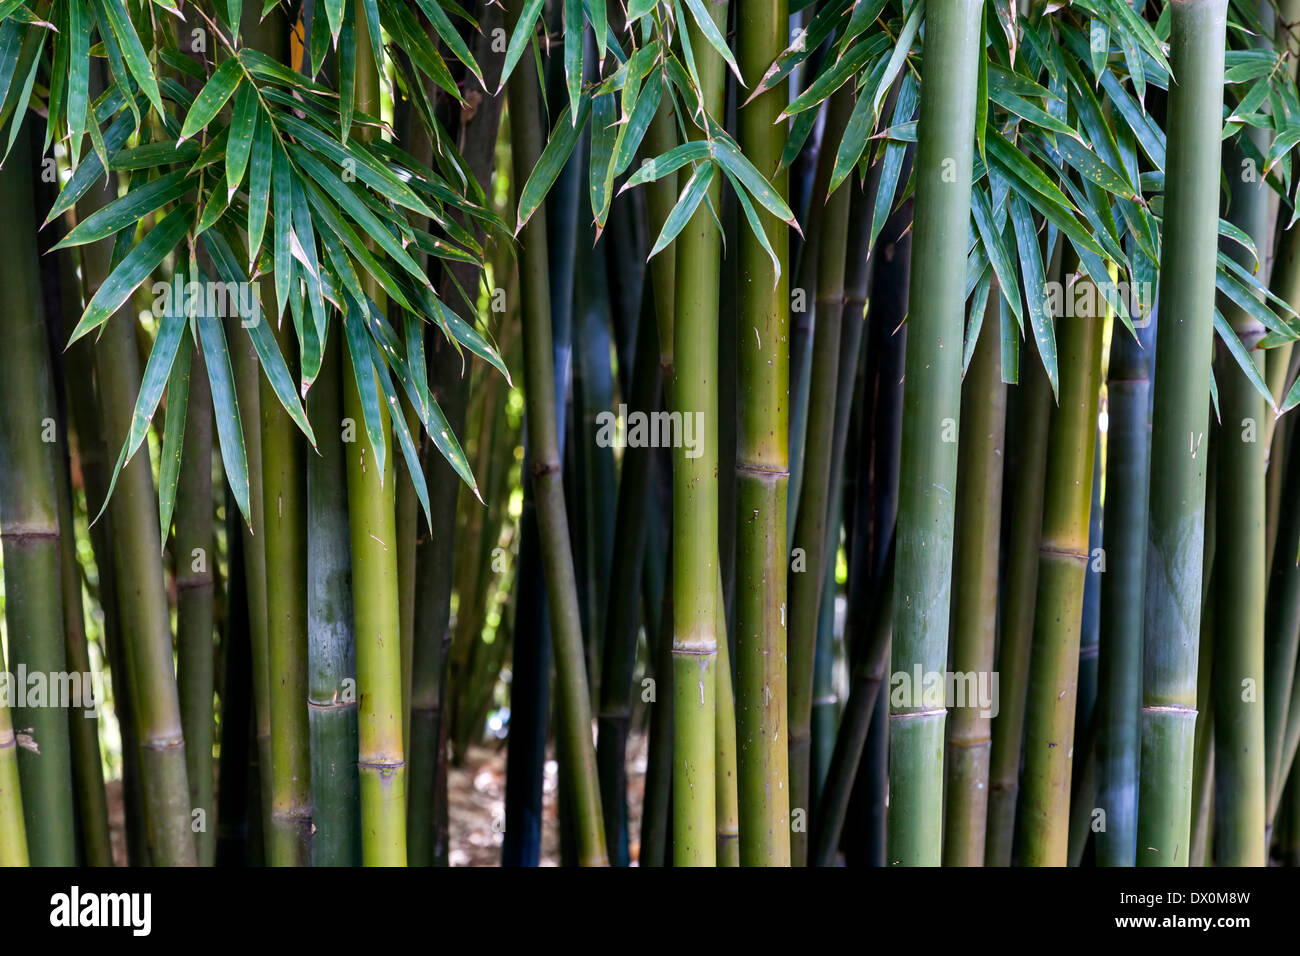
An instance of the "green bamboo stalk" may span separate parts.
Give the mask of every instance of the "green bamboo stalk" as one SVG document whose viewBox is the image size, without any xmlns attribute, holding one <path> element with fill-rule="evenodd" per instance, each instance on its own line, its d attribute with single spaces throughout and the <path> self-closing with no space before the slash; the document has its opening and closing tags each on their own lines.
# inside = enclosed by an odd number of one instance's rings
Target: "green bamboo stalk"
<svg viewBox="0 0 1300 956">
<path fill-rule="evenodd" d="M 1205 499 L 1204 437 L 1207 431 L 1220 168 L 1220 139 L 1227 0 L 1183 0 L 1171 6 L 1170 62 L 1176 79 L 1171 85 L 1168 104 L 1167 196 L 1161 259 L 1162 291 L 1157 339 L 1151 463 L 1152 484 L 1146 588 L 1141 780 L 1139 799 L 1138 862 L 1142 865 L 1186 865 L 1188 859 L 1196 696 L 1196 673 Z"/>
<path fill-rule="evenodd" d="M 1214 783 L 1215 773 L 1213 666 L 1214 659 L 1216 604 L 1214 589 L 1215 487 L 1216 483 L 1215 444 L 1212 436 L 1210 448 L 1210 473 L 1207 480 L 1207 516 L 1204 551 L 1204 568 L 1200 631 L 1202 653 L 1198 662 L 1197 693 L 1197 710 L 1203 719 L 1198 720 L 1195 734 L 1192 791 L 1191 866 L 1206 866 L 1210 862 L 1213 837 Z"/>
<path fill-rule="evenodd" d="M 98 598 L 102 616 L 102 635 L 113 691 L 113 708 L 121 740 L 122 779 L 128 863 L 144 866 L 148 860 L 140 776 L 138 736 L 116 602 L 116 585 L 111 532 L 112 515 L 106 512 L 89 530 L 98 584 Z M 84 337 L 64 353 L 69 412 L 75 435 L 78 461 L 86 502 L 103 501 L 109 484 L 106 471 L 111 465 L 100 422 L 94 367 L 94 342 Z M 82 290 L 78 271 L 81 261 L 81 249 L 70 249 L 60 253 L 60 280 L 66 302 L 74 304 L 79 319 Z"/>
<path fill-rule="evenodd" d="M 673 448 L 673 567 L 674 613 L 673 645 L 674 723 L 673 828 L 674 865 L 680 866 L 714 866 L 716 859 L 715 735 L 717 680 L 717 604 L 720 598 L 718 535 L 718 450 L 719 446 L 718 337 L 719 291 L 722 240 L 710 212 L 701 206 L 676 239 L 673 410 L 693 423 L 697 446 L 689 450 L 682 441 Z M 722 116 L 725 66 L 693 21 L 686 27 L 695 56 L 704 110 L 709 117 Z M 710 15 L 719 28 L 725 28 L 728 2 L 711 4 Z M 720 210 L 721 182 L 715 175 L 707 201 Z"/>
<path fill-rule="evenodd" d="M 401 651 L 396 516 L 395 444 L 386 401 L 379 395 L 383 442 L 387 449 L 382 470 L 378 468 L 367 437 L 346 447 L 351 548 L 358 711 L 359 768 L 363 864 L 369 866 L 404 866 L 406 862 L 406 771 L 403 742 Z M 356 0 L 356 108 L 377 116 L 381 105 L 378 65 L 373 60 L 363 0 Z M 348 355 L 343 372 L 344 416 L 359 424 L 364 418 L 354 362 L 372 358 Z M 368 276 L 366 292 L 383 310 L 383 290 Z M 358 136 L 373 135 L 374 130 L 358 130 Z"/>
<path fill-rule="evenodd" d="M 523 303 L 526 423 L 532 460 L 530 478 L 534 489 L 545 570 L 556 671 L 559 717 L 557 734 L 563 735 L 569 759 L 563 769 L 564 783 L 574 801 L 579 860 L 582 865 L 607 865 L 607 860 L 594 750 L 591 739 L 591 718 L 573 563 L 561 477 L 551 334 L 545 210 L 538 210 L 523 228 L 519 263 Z M 514 108 L 510 112 L 514 174 L 523 180 L 541 153 L 543 136 L 537 109 L 538 93 L 535 71 L 525 69 L 513 71 L 507 89 Z M 523 4 L 511 4 L 511 21 L 517 20 Z"/>
<path fill-rule="evenodd" d="M 1214 665 L 1215 725 L 1215 863 L 1260 866 L 1266 863 L 1265 709 L 1259 697 L 1265 693 L 1265 457 L 1264 426 L 1268 408 L 1224 346 L 1217 357 L 1221 428 L 1216 446 L 1217 490 L 1215 581 L 1217 605 L 1232 612 L 1217 615 Z M 1269 239 L 1268 191 L 1256 183 L 1242 182 L 1240 149 L 1231 147 L 1224 155 L 1230 190 L 1228 214 L 1232 222 L 1260 243 Z M 1262 375 L 1265 355 L 1254 347 L 1267 331 L 1260 322 L 1231 301 L 1221 301 L 1220 309 Z"/>
<path fill-rule="evenodd" d="M 1025 865 L 1067 865 L 1069 807 L 1080 634 L 1087 563 L 1101 360 L 1102 317 L 1081 316 L 1058 321 L 1060 372 L 1059 405 L 1050 425 L 1035 617 L 1025 723 L 1024 764 L 1016 840 L 1020 862 Z M 1064 273 L 1073 272 L 1073 257 L 1067 256 Z"/>
<path fill-rule="evenodd" d="M 356 678 L 353 620 L 346 454 L 341 432 L 343 344 L 339 335 L 326 342 L 320 370 L 307 399 L 307 411 L 317 438 L 317 453 L 307 458 L 307 626 L 307 694 L 311 757 L 312 865 L 355 866 L 361 861 L 359 804 L 357 699 L 347 688 Z"/>
<path fill-rule="evenodd" d="M 737 731 L 731 666 L 728 646 L 724 591 L 719 567 L 715 608 L 715 625 L 717 645 L 715 727 L 716 861 L 719 867 L 740 867 L 739 803 L 737 771 Z"/>
<path fill-rule="evenodd" d="M 1018 390 L 1020 403 L 1015 440 L 1020 456 L 1011 506 L 1007 567 L 997 665 L 1001 696 L 999 712 L 993 723 L 990 762 L 990 789 L 985 862 L 987 866 L 1009 866 L 1012 860 L 1023 734 L 1035 612 L 1050 418 L 1053 401 L 1050 383 L 1040 363 L 1030 361 L 1024 373 L 1026 379 Z"/>
<path fill-rule="evenodd" d="M 1143 581 L 1146 552 L 1145 532 L 1148 502 L 1150 364 L 1148 351 L 1155 329 L 1149 322 L 1136 338 L 1118 326 L 1113 326 L 1107 383 L 1108 415 L 1106 470 L 1106 521 L 1102 537 L 1108 567 L 1101 584 L 1097 766 L 1097 805 L 1105 814 L 1105 827 L 1096 832 L 1096 861 L 1101 866 L 1131 866 L 1135 863 L 1140 730 Z"/>
<path fill-rule="evenodd" d="M 94 710 L 73 710 L 69 719 L 76 807 L 78 812 L 79 834 L 85 865 L 104 867 L 113 865 L 109 819 L 99 738 L 99 721 Z M 77 560 L 68 459 L 57 463 L 61 581 L 67 665 L 70 674 L 90 675 L 92 671 L 86 634 L 81 575 Z M 83 704 L 88 702 L 92 689 L 83 683 Z M 95 698 L 95 705 L 101 705 L 105 702 Z"/>
<path fill-rule="evenodd" d="M 57 677 L 67 672 L 60 562 L 61 548 L 57 488 L 58 415 L 45 328 L 36 245 L 32 240 L 36 219 L 33 205 L 30 124 L 25 124 L 14 152 L 0 174 L 0 220 L 6 224 L 0 243 L 7 276 L 0 292 L 0 345 L 7 362 L 0 388 L 0 540 L 2 544 L 9 660 L 16 671 L 44 677 L 50 696 L 57 691 Z M 13 720 L 31 742 L 18 747 L 16 760 L 30 861 L 37 866 L 72 866 L 77 862 L 71 744 L 67 703 L 54 698 L 32 699 L 39 686 L 18 676 L 26 692 L 14 700 Z M 13 753 L 13 737 L 0 745 Z"/>
<path fill-rule="evenodd" d="M 195 830 L 197 862 L 204 867 L 215 864 L 216 824 L 212 751 L 214 739 L 213 700 L 215 680 L 214 638 L 215 600 L 212 473 L 212 408 L 210 388 L 202 351 L 195 348 L 191 357 L 183 448 L 176 498 L 174 553 L 176 568 L 177 612 L 177 680 L 181 704 L 191 811 L 202 810 L 202 827 Z"/>
<path fill-rule="evenodd" d="M 953 264 L 964 262 L 968 230 L 978 62 L 983 14 L 983 0 L 955 0 L 928 8 L 915 171 L 916 191 L 908 342 L 905 380 L 898 529 L 898 557 L 892 672 L 943 672 L 946 666 L 957 453 L 957 441 L 945 440 L 945 430 L 956 428 L 960 417 L 961 348 L 964 305 L 962 273 Z M 892 865 L 938 865 L 941 857 L 944 723 L 947 711 L 915 699 L 899 706 L 891 699 L 889 840 L 888 859 Z"/>
<path fill-rule="evenodd" d="M 816 310 L 807 423 L 797 515 L 791 542 L 793 558 L 788 582 L 789 606 L 789 762 L 791 815 L 802 809 L 805 825 L 794 829 L 791 836 L 791 863 L 796 866 L 806 865 L 809 839 L 807 817 L 811 810 L 811 728 L 817 624 L 828 556 L 829 501 L 844 299 L 845 265 L 852 192 L 842 188 L 829 196 L 816 216 L 818 237 Z M 846 87 L 835 94 L 828 105 L 825 135 L 837 140 L 853 109 L 852 90 Z M 819 164 L 815 196 L 825 196 L 835 155 L 826 149 Z"/>
<path fill-rule="evenodd" d="M 982 680 L 993 673 L 997 614 L 998 571 L 1005 430 L 1006 388 L 1002 380 L 1000 340 L 1000 292 L 995 285 L 990 294 L 981 330 L 964 383 L 957 493 L 957 526 L 953 573 L 958 582 L 953 604 L 953 670 L 959 675 L 975 675 Z M 964 706 L 954 707 L 948 729 L 944 864 L 950 866 L 983 866 L 985 853 L 992 720 L 977 702 L 965 701 Z"/>
<path fill-rule="evenodd" d="M 132 697 L 139 723 L 140 766 L 150 860 L 157 866 L 193 865 L 197 859 L 192 833 L 181 714 L 173 663 L 172 636 L 159 547 L 160 535 L 157 501 L 147 454 L 138 454 L 123 468 L 108 508 L 113 530 L 113 552 L 119 614 Z M 141 379 L 133 309 L 129 306 L 102 327 L 95 356 L 103 434 L 110 447 L 120 447 L 128 432 Z M 89 298 L 108 275 L 112 243 L 106 240 L 83 249 L 83 277 Z M 85 215 L 116 197 L 116 189 L 92 189 L 78 209 Z"/>
<path fill-rule="evenodd" d="M 1290 492 L 1280 498 L 1278 544 L 1271 567 L 1265 615 L 1265 681 L 1264 685 L 1267 817 L 1272 822 L 1285 778 L 1282 769 L 1286 732 L 1300 639 L 1300 566 L 1295 559 L 1300 543 L 1300 497 L 1294 490 L 1300 482 L 1300 441 L 1291 440 L 1286 451 L 1286 461 L 1274 460 L 1269 467 L 1283 473 L 1282 486 Z"/>
<path fill-rule="evenodd" d="M 87 866 L 113 866 L 111 839 L 97 714 L 91 710 L 72 714 L 69 723 L 73 762 L 73 777 L 82 856 Z M 78 561 L 71 482 L 71 443 L 64 443 L 57 465 L 61 582 L 67 664 L 70 673 L 92 674 L 83 603 L 81 571 Z M 65 335 L 74 327 L 82 308 L 80 289 L 70 255 L 66 252 L 42 263 L 42 278 L 47 296 L 53 290 L 58 301 L 55 313 L 47 313 L 47 329 L 61 415 L 65 435 L 71 418 L 68 360 L 61 347 Z M 62 229 L 46 239 L 51 243 L 62 237 Z M 38 203 L 50 198 L 38 192 Z M 104 701 L 96 698 L 95 705 L 103 706 Z M 95 689 L 83 687 L 86 695 Z"/>
<path fill-rule="evenodd" d="M 311 802 L 307 664 L 308 631 L 306 477 L 304 439 L 263 376 L 260 397 L 264 544 L 267 568 L 268 662 L 270 676 L 272 809 L 268 861 L 272 866 L 305 866 L 311 863 Z M 281 350 L 293 369 L 293 346 L 288 325 L 282 324 L 274 331 Z"/>
</svg>

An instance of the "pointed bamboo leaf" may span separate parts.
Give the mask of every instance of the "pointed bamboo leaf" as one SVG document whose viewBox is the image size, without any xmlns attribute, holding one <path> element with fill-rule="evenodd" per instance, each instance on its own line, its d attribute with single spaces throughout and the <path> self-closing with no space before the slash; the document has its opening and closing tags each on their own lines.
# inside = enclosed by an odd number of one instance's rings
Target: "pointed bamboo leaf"
<svg viewBox="0 0 1300 956">
<path fill-rule="evenodd" d="M 688 223 L 705 197 L 709 186 L 713 178 L 715 167 L 710 163 L 701 163 L 695 170 L 665 222 L 648 258 L 652 258 L 670 244 Z"/>
<path fill-rule="evenodd" d="M 179 170 L 153 180 L 98 209 L 75 227 L 59 242 L 53 246 L 53 250 L 94 242 L 113 235 L 129 226 L 133 226 L 148 215 L 166 204 L 179 198 L 194 186 L 184 170 Z"/>
<path fill-rule="evenodd" d="M 185 234 L 194 214 L 194 207 L 187 202 L 174 210 L 157 225 L 117 265 L 101 285 L 87 305 L 82 317 L 70 338 L 69 345 L 101 325 L 121 307 L 135 290 L 176 246 Z"/>
<path fill-rule="evenodd" d="M 122 0 L 98 0 L 117 40 L 128 70 L 160 115 L 164 110 L 161 97 L 148 56 L 132 23 Z"/>
<path fill-rule="evenodd" d="M 163 442 L 159 467 L 159 483 L 158 492 L 161 536 L 160 553 L 165 551 L 173 513 L 183 450 L 191 366 L 192 345 L 188 334 L 183 334 L 178 353 L 167 384 L 167 407 Z"/>
<path fill-rule="evenodd" d="M 243 75 L 239 60 L 232 58 L 221 63 L 195 99 L 185 119 L 182 129 L 180 140 L 188 139 L 207 127 L 240 85 Z"/>
<path fill-rule="evenodd" d="M 350 295 L 346 295 L 346 305 L 343 316 L 344 332 L 363 415 L 363 422 L 375 461 L 375 465 L 382 484 L 387 453 L 379 394 L 380 390 L 371 349 L 370 339 L 363 319 L 361 306 Z"/>
</svg>

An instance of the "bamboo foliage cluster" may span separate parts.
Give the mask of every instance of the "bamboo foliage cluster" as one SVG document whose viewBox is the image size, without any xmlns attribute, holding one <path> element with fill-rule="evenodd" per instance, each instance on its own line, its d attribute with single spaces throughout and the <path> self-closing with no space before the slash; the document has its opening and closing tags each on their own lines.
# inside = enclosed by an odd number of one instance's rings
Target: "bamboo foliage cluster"
<svg viewBox="0 0 1300 956">
<path fill-rule="evenodd" d="M 507 865 L 1136 865 L 1300 863 L 1300 460 L 1288 411 L 1300 403 L 1298 4 L 1292 0 L 1077 0 L 1065 5 L 972 0 L 743 0 L 0 0 L 0 345 L 0 672 L 0 863 L 7 865 L 450 865 L 499 857 Z M 503 799 L 473 831 L 457 768 L 504 772 Z M 96 697 L 60 697 L 78 677 Z"/>
</svg>

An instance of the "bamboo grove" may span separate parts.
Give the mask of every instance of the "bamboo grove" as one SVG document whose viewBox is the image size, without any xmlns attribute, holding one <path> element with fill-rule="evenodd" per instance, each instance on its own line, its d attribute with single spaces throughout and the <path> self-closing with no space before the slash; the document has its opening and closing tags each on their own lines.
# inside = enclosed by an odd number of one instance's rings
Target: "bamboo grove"
<svg viewBox="0 0 1300 956">
<path fill-rule="evenodd" d="M 0 865 L 443 866 L 468 862 L 475 841 L 505 866 L 1300 865 L 1300 442 L 1288 411 L 1300 403 L 1299 0 L 0 0 L 0 602 Z M 501 794 L 487 817 L 467 824 L 465 775 L 500 764 Z"/>
</svg>

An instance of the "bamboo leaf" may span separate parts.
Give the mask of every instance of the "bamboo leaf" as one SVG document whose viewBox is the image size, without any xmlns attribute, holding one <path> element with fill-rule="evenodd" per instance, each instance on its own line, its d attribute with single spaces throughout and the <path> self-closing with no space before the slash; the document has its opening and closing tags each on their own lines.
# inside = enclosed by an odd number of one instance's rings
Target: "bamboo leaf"
<svg viewBox="0 0 1300 956">
<path fill-rule="evenodd" d="M 695 170 L 665 222 L 648 258 L 652 258 L 670 244 L 688 223 L 704 199 L 714 174 L 715 167 L 709 163 L 701 163 Z"/>
<path fill-rule="evenodd" d="M 132 23 L 122 0 L 98 0 L 117 40 L 128 70 L 160 115 L 164 110 L 161 97 L 148 56 Z"/>
<path fill-rule="evenodd" d="M 59 242 L 53 246 L 53 250 L 94 242 L 111 236 L 129 226 L 133 226 L 150 214 L 164 205 L 179 198 L 193 186 L 185 170 L 179 170 L 153 180 L 98 209 L 75 227 Z"/>
<path fill-rule="evenodd" d="M 226 151 L 226 187 L 231 198 L 240 187 L 248 165 L 260 112 L 256 92 L 249 83 L 241 86 L 236 94 Z"/>
<path fill-rule="evenodd" d="M 237 505 L 247 524 L 251 527 L 251 516 L 248 465 L 238 403 L 225 335 L 219 320 L 209 314 L 202 307 L 195 311 L 195 319 L 211 390 L 214 415 L 223 467 Z"/>
<path fill-rule="evenodd" d="M 178 353 L 167 384 L 167 408 L 163 442 L 159 467 L 159 484 L 158 491 L 161 537 L 160 552 L 165 551 L 174 507 L 182 455 L 187 411 L 192 347 L 189 335 L 183 334 Z"/>
<path fill-rule="evenodd" d="M 384 474 L 387 452 L 379 394 L 379 385 L 375 371 L 369 337 L 361 314 L 361 307 L 349 293 L 346 297 L 346 305 L 343 312 L 344 333 L 363 413 L 363 422 L 381 481 Z"/>
<path fill-rule="evenodd" d="M 438 35 L 447 45 L 455 57 L 463 63 L 479 81 L 480 86 L 486 89 L 480 68 L 462 37 L 443 10 L 438 0 L 417 0 L 420 7 L 429 19 Z M 381 62 L 377 56 L 376 62 Z"/>
<path fill-rule="evenodd" d="M 589 98 L 584 95 L 578 105 L 578 118 L 571 124 L 562 117 L 558 121 L 547 144 L 520 192 L 515 233 L 517 235 L 543 201 L 576 146 L 591 107 Z"/>
<path fill-rule="evenodd" d="M 171 212 L 147 234 L 145 238 L 128 253 L 104 281 L 87 305 L 82 317 L 70 338 L 69 345 L 101 325 L 121 307 L 135 290 L 175 247 L 185 234 L 194 212 L 193 204 L 185 203 Z"/>
<path fill-rule="evenodd" d="M 183 141 L 197 134 L 200 130 L 205 129 L 240 85 L 243 75 L 239 60 L 231 58 L 221 63 L 201 90 L 186 116 L 179 139 Z"/>
</svg>

